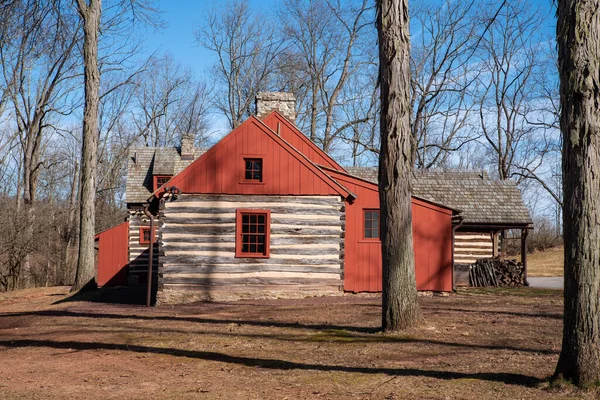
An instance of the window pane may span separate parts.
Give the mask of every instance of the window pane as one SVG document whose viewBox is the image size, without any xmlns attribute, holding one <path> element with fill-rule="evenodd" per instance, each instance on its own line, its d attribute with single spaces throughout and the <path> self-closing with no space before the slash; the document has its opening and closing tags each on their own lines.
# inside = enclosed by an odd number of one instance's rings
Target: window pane
<svg viewBox="0 0 600 400">
<path fill-rule="evenodd" d="M 247 180 L 251 180 L 252 178 L 252 171 L 248 170 L 245 173 L 245 179 Z"/>
<path fill-rule="evenodd" d="M 372 229 L 373 229 L 377 230 L 378 228 L 379 222 L 376 218 L 375 220 L 372 220 L 371 225 Z"/>
<path fill-rule="evenodd" d="M 239 251 L 242 253 L 246 253 L 250 256 L 255 255 L 265 255 L 268 251 L 268 241 L 265 234 L 269 228 L 267 224 L 267 215 L 264 213 L 255 212 L 257 213 L 245 213 L 241 214 L 242 223 L 237 228 L 242 230 L 237 232 L 239 233 L 238 240 L 241 240 Z"/>
<path fill-rule="evenodd" d="M 365 219 L 365 230 L 370 230 L 372 226 L 372 221 L 367 219 L 366 221 Z"/>
</svg>

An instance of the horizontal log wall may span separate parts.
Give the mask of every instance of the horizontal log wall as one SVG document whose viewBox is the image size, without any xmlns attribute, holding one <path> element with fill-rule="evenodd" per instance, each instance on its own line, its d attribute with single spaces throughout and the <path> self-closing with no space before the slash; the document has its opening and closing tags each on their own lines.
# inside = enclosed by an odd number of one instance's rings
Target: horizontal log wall
<svg viewBox="0 0 600 400">
<path fill-rule="evenodd" d="M 300 297 L 323 294 L 340 294 L 343 283 L 343 241 L 345 226 L 344 203 L 339 196 L 277 196 L 245 195 L 182 195 L 175 201 L 166 203 L 161 215 L 161 256 L 159 272 L 160 280 L 158 298 L 160 302 L 167 303 L 203 300 L 228 300 L 245 298 Z M 237 209 L 270 210 L 270 258 L 235 258 L 236 213 Z"/>
<path fill-rule="evenodd" d="M 492 233 L 480 232 L 463 232 L 459 231 L 455 233 L 454 244 L 454 286 L 469 286 L 469 265 L 474 263 L 479 259 L 493 257 L 493 242 Z"/>
<path fill-rule="evenodd" d="M 471 232 L 459 232 L 461 231 L 455 233 L 454 246 L 454 260 L 455 264 L 473 264 L 477 259 L 493 257 L 493 242 L 491 233 Z"/>
<path fill-rule="evenodd" d="M 140 213 L 130 212 L 129 217 L 130 226 L 129 237 L 129 264 L 127 281 L 128 285 L 147 284 L 147 278 L 149 255 L 149 245 L 143 245 L 139 244 L 139 235 L 140 227 L 145 226 L 149 226 L 150 222 L 148 218 Z M 156 275 L 158 271 L 159 254 L 158 247 L 158 242 L 160 238 L 159 228 L 155 228 L 156 233 L 155 238 L 156 242 L 154 247 L 153 256 L 153 270 Z"/>
</svg>

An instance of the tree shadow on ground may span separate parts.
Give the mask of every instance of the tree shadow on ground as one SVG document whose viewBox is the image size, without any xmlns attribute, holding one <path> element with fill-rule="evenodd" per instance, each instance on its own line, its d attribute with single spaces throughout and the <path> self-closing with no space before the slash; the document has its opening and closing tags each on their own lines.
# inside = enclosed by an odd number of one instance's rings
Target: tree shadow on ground
<svg viewBox="0 0 600 400">
<path fill-rule="evenodd" d="M 563 320 L 563 315 L 558 313 L 527 313 L 507 311 L 486 309 L 476 309 L 454 308 L 445 308 L 441 310 L 435 307 L 421 306 L 422 309 L 425 310 L 445 312 L 469 313 L 480 314 L 494 314 L 505 315 L 528 318 L 545 318 L 556 319 Z"/>
<path fill-rule="evenodd" d="M 497 382 L 528 387 L 534 387 L 543 382 L 543 380 L 535 377 L 519 374 L 498 372 L 466 373 L 451 371 L 427 370 L 412 368 L 395 368 L 361 367 L 334 365 L 301 363 L 283 360 L 233 356 L 217 352 L 201 351 L 133 345 L 90 342 L 35 340 L 11 340 L 7 341 L 0 341 L 0 345 L 9 348 L 45 347 L 57 349 L 94 350 L 108 350 L 160 354 L 209 361 L 221 362 L 246 366 L 280 370 L 312 370 L 326 372 L 339 372 L 373 374 L 384 374 L 392 376 L 425 377 L 445 380 L 466 379 L 472 379 Z"/>
<path fill-rule="evenodd" d="M 503 350 L 552 355 L 559 353 L 553 349 L 519 347 L 506 344 L 475 344 L 416 338 L 406 336 L 384 335 L 373 335 L 381 332 L 380 328 L 369 327 L 344 326 L 329 324 L 306 324 L 277 321 L 244 320 L 195 317 L 167 316 L 163 315 L 151 316 L 135 314 L 118 314 L 79 312 L 68 310 L 45 310 L 43 311 L 0 314 L 0 319 L 10 317 L 38 316 L 51 317 L 67 317 L 115 319 L 128 319 L 154 321 L 165 321 L 173 323 L 186 322 L 201 324 L 226 325 L 236 324 L 263 327 L 301 329 L 313 331 L 319 335 L 309 338 L 303 339 L 303 341 L 332 341 L 350 343 L 365 342 L 363 343 L 378 342 L 408 343 L 447 346 L 457 348 L 494 350 Z M 259 334 L 249 334 L 221 332 L 213 332 L 217 334 L 231 336 L 243 336 L 251 338 L 260 338 L 295 341 L 298 339 L 285 339 L 285 335 Z"/>
</svg>

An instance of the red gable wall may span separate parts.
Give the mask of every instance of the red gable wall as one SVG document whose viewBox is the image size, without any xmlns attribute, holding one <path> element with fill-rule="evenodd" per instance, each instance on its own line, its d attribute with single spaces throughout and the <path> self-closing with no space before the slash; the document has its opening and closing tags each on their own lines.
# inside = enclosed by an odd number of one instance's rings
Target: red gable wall
<svg viewBox="0 0 600 400">
<path fill-rule="evenodd" d="M 312 195 L 341 195 L 345 197 L 349 194 L 326 174 L 255 118 L 250 117 L 183 171 L 168 182 L 166 186 L 174 186 L 184 193 L 237 194 Z M 263 158 L 263 181 L 259 183 L 244 183 L 244 158 L 245 158 Z"/>
<path fill-rule="evenodd" d="M 306 136 L 293 124 L 277 112 L 273 111 L 261 121 L 278 134 L 286 141 L 312 161 L 314 163 L 345 172 L 343 168 Z"/>
</svg>

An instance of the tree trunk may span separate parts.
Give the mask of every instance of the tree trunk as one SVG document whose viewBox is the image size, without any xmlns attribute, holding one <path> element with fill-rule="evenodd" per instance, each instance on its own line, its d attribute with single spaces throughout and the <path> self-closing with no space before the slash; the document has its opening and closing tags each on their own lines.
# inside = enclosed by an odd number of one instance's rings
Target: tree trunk
<svg viewBox="0 0 600 400">
<path fill-rule="evenodd" d="M 562 112 L 560 123 L 563 136 L 563 175 L 564 209 L 563 217 L 565 274 L 563 343 L 555 374 L 555 378 L 563 378 L 583 387 L 600 382 L 600 321 L 599 317 L 600 261 L 600 152 L 600 43 L 600 0 L 559 0 L 557 31 L 560 83 L 560 93 Z"/>
<path fill-rule="evenodd" d="M 407 0 L 377 0 L 377 24 L 379 43 L 381 106 L 380 130 L 381 134 L 381 150 L 379 168 L 379 180 L 381 219 L 382 263 L 382 330 L 396 330 L 408 328 L 415 325 L 418 321 L 420 314 L 417 297 L 412 238 L 411 191 L 410 185 L 412 169 L 410 117 L 410 111 L 409 21 Z"/>
<path fill-rule="evenodd" d="M 72 259 L 74 248 L 78 247 L 73 243 L 77 243 L 75 238 L 78 234 L 76 227 L 79 222 L 76 218 L 77 214 L 76 213 L 77 202 L 80 198 L 79 193 L 79 163 L 75 162 L 73 179 L 71 186 L 66 233 L 67 240 L 64 249 L 65 252 L 64 257 L 64 266 L 60 280 L 62 284 L 70 283 L 72 278 L 72 273 L 74 264 Z"/>
<path fill-rule="evenodd" d="M 80 221 L 78 261 L 75 281 L 71 291 L 79 290 L 95 279 L 95 258 L 94 245 L 95 223 L 95 199 L 97 163 L 99 98 L 100 72 L 98 66 L 98 39 L 102 0 L 91 0 L 88 6 L 84 0 L 77 0 L 78 9 L 83 20 L 84 34 L 84 45 L 83 49 L 84 65 L 85 99 L 83 125 L 83 135 L 81 171 Z"/>
</svg>

